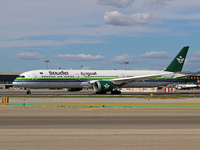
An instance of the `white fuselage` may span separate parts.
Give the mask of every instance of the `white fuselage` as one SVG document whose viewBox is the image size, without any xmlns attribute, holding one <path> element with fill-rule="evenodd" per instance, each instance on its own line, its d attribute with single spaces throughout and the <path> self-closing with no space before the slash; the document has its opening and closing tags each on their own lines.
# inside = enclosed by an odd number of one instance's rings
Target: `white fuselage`
<svg viewBox="0 0 200 150">
<path fill-rule="evenodd" d="M 108 81 L 113 79 L 130 77 L 143 75 L 156 74 L 164 73 L 165 71 L 143 70 L 35 70 L 26 72 L 20 74 L 20 76 L 14 80 L 13 84 L 18 87 L 33 88 L 76 88 L 91 87 L 91 84 L 89 84 L 89 81 L 102 80 L 108 80 Z M 176 82 L 174 81 L 164 80 L 166 78 L 173 78 L 177 75 L 176 74 L 170 73 L 167 77 L 163 77 L 163 80 L 160 80 L 155 79 L 136 82 L 133 80 L 128 84 L 122 87 L 150 87 L 163 86 Z"/>
</svg>

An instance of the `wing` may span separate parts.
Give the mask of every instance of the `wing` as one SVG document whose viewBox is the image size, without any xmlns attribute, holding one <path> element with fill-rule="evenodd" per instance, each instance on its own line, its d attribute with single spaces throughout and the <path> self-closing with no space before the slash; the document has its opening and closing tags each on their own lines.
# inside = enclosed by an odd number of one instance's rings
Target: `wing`
<svg viewBox="0 0 200 150">
<path fill-rule="evenodd" d="M 119 78 L 107 80 L 105 81 L 109 81 L 114 82 L 112 83 L 119 86 L 123 86 L 132 82 L 132 80 L 137 81 L 135 82 L 139 81 L 143 81 L 149 79 L 161 77 L 161 76 L 166 75 L 175 74 L 171 72 L 163 71 L 165 72 L 161 72 L 156 74 L 142 75 L 130 77 L 123 78 Z M 92 85 L 96 82 L 100 80 L 92 80 L 88 82 L 91 86 Z"/>
<path fill-rule="evenodd" d="M 135 80 L 136 82 L 139 81 L 143 81 L 149 79 L 156 78 L 160 77 L 164 75 L 173 74 L 170 72 L 165 72 L 157 74 L 143 75 L 130 77 L 124 78 L 119 78 L 110 80 L 115 84 L 118 85 L 124 84 L 122 85 L 127 84 L 131 83 L 131 80 Z"/>
</svg>

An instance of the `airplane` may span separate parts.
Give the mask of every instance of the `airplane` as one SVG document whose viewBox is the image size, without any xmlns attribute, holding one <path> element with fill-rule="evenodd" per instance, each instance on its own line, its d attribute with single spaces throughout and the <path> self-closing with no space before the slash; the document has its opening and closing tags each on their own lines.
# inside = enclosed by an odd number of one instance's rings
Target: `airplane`
<svg viewBox="0 0 200 150">
<path fill-rule="evenodd" d="M 195 84 L 177 84 L 176 88 L 180 90 L 183 89 L 184 90 L 188 90 L 196 88 L 198 89 L 200 86 L 200 77 Z"/>
<path fill-rule="evenodd" d="M 182 89 L 186 89 L 184 90 L 188 89 L 186 90 L 197 88 L 199 88 L 199 85 L 195 84 L 178 84 L 177 87 L 177 89 L 181 90 Z"/>
<path fill-rule="evenodd" d="M 93 88 L 96 92 L 96 94 L 106 94 L 106 92 L 111 92 L 111 94 L 121 94 L 120 88 L 144 87 L 149 87 L 164 86 L 173 82 L 171 81 L 163 81 L 159 82 L 156 78 L 163 77 L 169 77 L 173 79 L 184 76 L 184 75 L 180 74 L 182 70 L 183 65 L 185 61 L 189 46 L 184 46 L 180 51 L 167 67 L 163 70 L 158 71 L 154 70 L 36 70 L 25 72 L 21 74 L 13 81 L 13 85 L 17 87 L 25 87 L 27 94 L 31 94 L 30 88 L 36 89 L 45 88 L 66 88 L 70 91 L 79 91 L 85 88 Z"/>
</svg>

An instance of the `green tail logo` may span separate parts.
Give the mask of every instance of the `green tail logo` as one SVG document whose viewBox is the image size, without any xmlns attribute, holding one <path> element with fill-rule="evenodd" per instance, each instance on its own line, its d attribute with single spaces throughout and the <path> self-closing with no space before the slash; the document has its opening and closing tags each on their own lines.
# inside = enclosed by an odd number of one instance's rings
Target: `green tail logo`
<svg viewBox="0 0 200 150">
<path fill-rule="evenodd" d="M 181 58 L 183 57 L 181 55 L 178 59 L 177 57 L 178 62 L 181 64 L 184 62 L 185 58 Z"/>
<path fill-rule="evenodd" d="M 187 51 L 188 53 L 189 46 L 185 46 L 187 47 L 183 47 L 180 51 L 168 66 L 164 71 L 175 72 L 181 72 L 185 61 L 186 59 Z"/>
</svg>

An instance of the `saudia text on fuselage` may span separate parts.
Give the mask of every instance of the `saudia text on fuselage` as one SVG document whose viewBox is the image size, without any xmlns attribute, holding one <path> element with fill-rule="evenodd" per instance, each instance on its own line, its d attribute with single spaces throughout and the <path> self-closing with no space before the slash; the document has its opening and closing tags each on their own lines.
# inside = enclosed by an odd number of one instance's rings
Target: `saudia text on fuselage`
<svg viewBox="0 0 200 150">
<path fill-rule="evenodd" d="M 49 71 L 49 74 L 52 75 L 68 75 L 70 74 L 66 71 Z"/>
<path fill-rule="evenodd" d="M 88 77 L 92 75 L 97 75 L 97 73 L 95 72 L 81 72 L 81 76 L 82 75 L 86 77 Z"/>
</svg>

